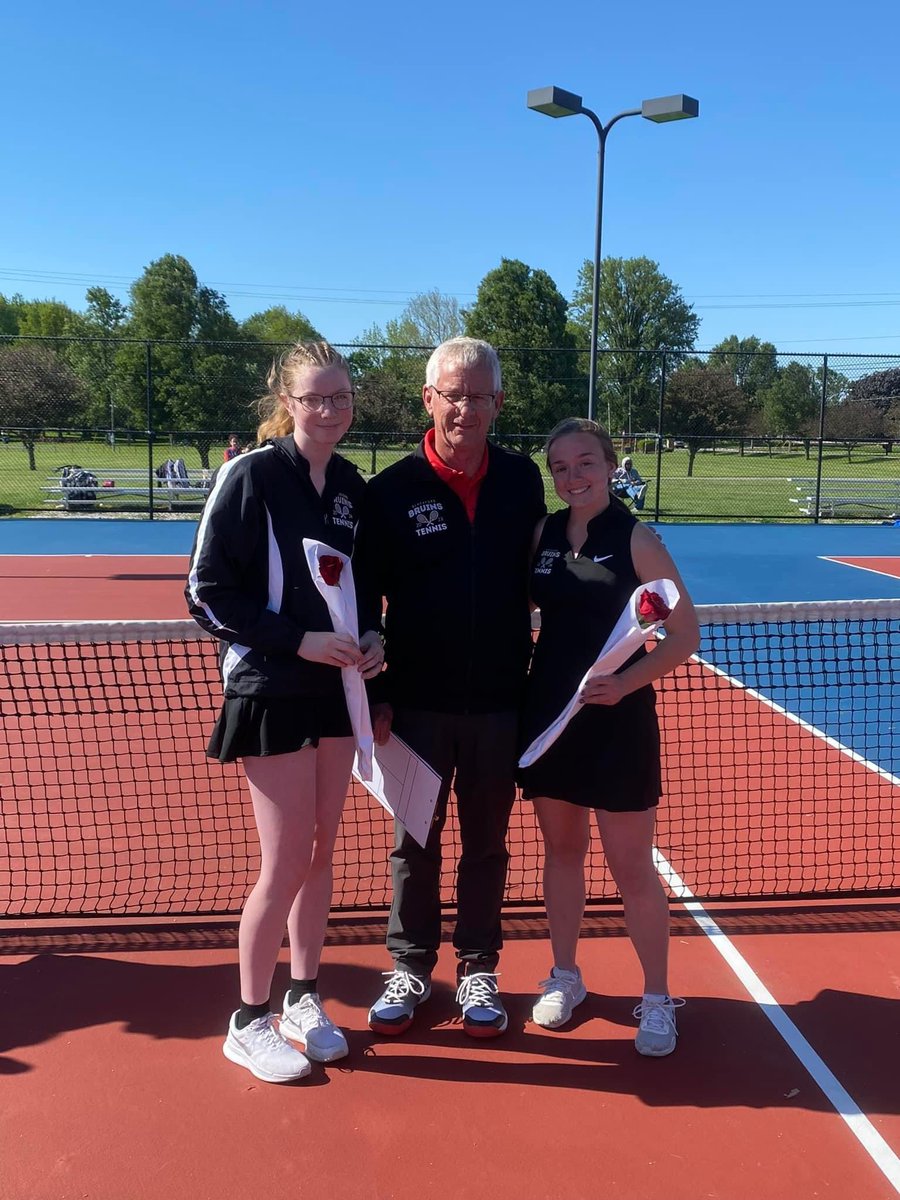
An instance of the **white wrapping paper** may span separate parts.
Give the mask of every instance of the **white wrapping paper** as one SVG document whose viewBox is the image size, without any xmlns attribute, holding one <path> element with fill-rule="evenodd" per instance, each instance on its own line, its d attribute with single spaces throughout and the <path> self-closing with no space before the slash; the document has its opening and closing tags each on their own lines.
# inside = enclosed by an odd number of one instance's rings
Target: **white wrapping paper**
<svg viewBox="0 0 900 1200">
<path fill-rule="evenodd" d="M 653 635 L 664 622 L 658 621 L 642 627 L 638 618 L 638 603 L 643 591 L 655 592 L 663 599 L 670 610 L 675 608 L 679 599 L 678 589 L 672 580 L 662 579 L 641 585 L 634 591 L 597 658 L 583 677 L 574 695 L 560 714 L 529 746 L 519 760 L 520 769 L 529 766 L 544 754 L 560 736 L 574 715 L 584 705 L 580 695 L 588 680 L 595 676 L 612 674 L 633 655 L 638 648 Z"/>
<path fill-rule="evenodd" d="M 359 635 L 354 582 L 349 557 L 324 543 L 304 537 L 303 546 L 311 576 L 317 589 L 326 601 L 335 633 L 350 636 L 358 645 Z M 341 668 L 343 686 L 356 746 L 356 758 L 354 770 L 362 781 L 371 781 L 373 770 L 373 737 L 366 691 L 362 676 L 355 666 Z M 329 585 L 322 577 L 319 563 L 322 556 L 333 556 L 343 563 L 338 585 Z"/>
</svg>

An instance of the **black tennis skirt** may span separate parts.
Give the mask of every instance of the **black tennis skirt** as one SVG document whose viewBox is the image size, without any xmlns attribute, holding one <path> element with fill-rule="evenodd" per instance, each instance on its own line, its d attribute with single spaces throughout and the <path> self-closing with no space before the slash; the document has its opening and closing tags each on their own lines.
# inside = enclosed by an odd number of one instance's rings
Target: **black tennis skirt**
<svg viewBox="0 0 900 1200">
<path fill-rule="evenodd" d="M 207 756 L 222 762 L 231 762 L 246 756 L 262 757 L 291 753 L 309 746 L 317 747 L 321 738 L 344 737 L 352 736 L 352 728 L 343 695 L 324 697 L 304 698 L 226 697 L 207 747 Z"/>
</svg>

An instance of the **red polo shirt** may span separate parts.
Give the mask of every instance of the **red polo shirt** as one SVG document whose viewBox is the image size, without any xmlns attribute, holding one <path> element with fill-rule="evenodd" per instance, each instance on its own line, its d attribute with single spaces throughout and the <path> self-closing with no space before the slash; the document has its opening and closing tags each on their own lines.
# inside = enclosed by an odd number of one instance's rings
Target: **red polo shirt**
<svg viewBox="0 0 900 1200">
<path fill-rule="evenodd" d="M 475 514 L 480 487 L 488 468 L 488 451 L 486 446 L 482 461 L 474 475 L 470 477 L 463 472 L 449 467 L 440 457 L 435 448 L 435 429 L 431 428 L 425 433 L 424 450 L 429 464 L 442 481 L 447 484 L 462 501 L 469 520 L 473 523 Z"/>
</svg>

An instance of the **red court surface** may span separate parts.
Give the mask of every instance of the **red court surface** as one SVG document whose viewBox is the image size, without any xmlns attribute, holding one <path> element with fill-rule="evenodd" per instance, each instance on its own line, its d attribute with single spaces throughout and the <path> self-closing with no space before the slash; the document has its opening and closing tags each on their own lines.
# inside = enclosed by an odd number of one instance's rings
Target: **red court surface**
<svg viewBox="0 0 900 1200">
<path fill-rule="evenodd" d="M 433 995 L 407 1036 L 392 1042 L 369 1033 L 365 1017 L 387 967 L 381 917 L 345 915 L 333 919 L 320 978 L 322 993 L 349 1036 L 351 1056 L 293 1086 L 267 1086 L 224 1059 L 220 1045 L 238 992 L 233 922 L 21 920 L 0 925 L 0 1200 L 247 1200 L 329 1196 L 344 1200 L 405 1200 L 433 1194 L 477 1200 L 774 1200 L 828 1197 L 880 1200 L 900 1194 L 900 968 L 900 896 L 865 901 L 715 905 L 715 924 L 673 902 L 672 987 L 685 998 L 678 1051 L 668 1059 L 644 1060 L 632 1049 L 637 966 L 615 906 L 588 916 L 580 959 L 590 994 L 565 1032 L 542 1031 L 528 1020 L 536 986 L 551 966 L 543 918 L 508 913 L 500 982 L 510 1010 L 510 1030 L 492 1043 L 468 1040 L 455 1020 L 452 950 L 442 952 Z M 18 582 L 26 592 L 6 591 L 4 620 L 182 617 L 184 558 L 52 560 L 60 574 L 30 560 Z M 744 697 L 733 698 L 710 750 L 722 770 L 777 776 L 767 821 L 774 826 L 783 807 L 816 800 L 792 794 L 782 775 L 740 745 Z M 739 806 L 702 830 L 716 856 L 717 838 L 763 843 L 770 829 Z M 824 757 L 828 772 L 862 773 L 864 767 L 797 726 L 791 754 Z M 288 976 L 285 951 L 272 996 L 278 1003 Z M 707 685 L 714 696 L 731 689 L 715 675 Z M 802 872 L 803 846 L 785 848 Z M 896 786 L 885 780 L 885 803 L 895 802 Z M 670 864 L 685 876 L 688 870 L 673 851 Z"/>
<path fill-rule="evenodd" d="M 351 1041 L 351 1057 L 291 1087 L 267 1086 L 225 1060 L 219 1047 L 237 983 L 233 949 L 91 951 L 72 943 L 2 960 L 4 1197 L 19 1200 L 215 1198 L 334 1196 L 347 1200 L 432 1196 L 491 1197 L 761 1200 L 834 1196 L 878 1200 L 894 1194 L 891 1184 L 697 927 L 675 912 L 674 985 L 688 996 L 677 1053 L 665 1060 L 643 1060 L 633 1051 L 630 1011 L 637 979 L 629 945 L 611 914 L 597 919 L 583 944 L 582 963 L 591 993 L 567 1032 L 543 1032 L 527 1021 L 534 985 L 549 965 L 548 946 L 522 918 L 510 919 L 501 976 L 511 1015 L 510 1031 L 492 1044 L 467 1040 L 453 1020 L 451 955 L 443 953 L 434 994 L 405 1039 L 376 1039 L 365 1028 L 365 1006 L 379 990 L 384 951 L 364 941 L 327 948 L 320 981 Z M 890 1147 L 900 1145 L 896 1012 L 899 906 L 859 914 L 828 913 L 822 930 L 801 913 L 792 919 L 809 932 L 789 932 L 788 915 L 769 933 L 764 910 L 734 915 L 734 941 Z"/>
<path fill-rule="evenodd" d="M 900 557 L 893 556 L 885 557 L 867 556 L 855 557 L 825 556 L 827 560 L 840 563 L 863 570 L 891 577 L 900 578 Z"/>
<path fill-rule="evenodd" d="M 159 620 L 183 618 L 187 615 L 183 592 L 188 564 L 185 556 L 95 556 L 74 554 L 70 556 L 2 556 L 3 593 L 0 597 L 0 621 L 125 620 Z"/>
</svg>

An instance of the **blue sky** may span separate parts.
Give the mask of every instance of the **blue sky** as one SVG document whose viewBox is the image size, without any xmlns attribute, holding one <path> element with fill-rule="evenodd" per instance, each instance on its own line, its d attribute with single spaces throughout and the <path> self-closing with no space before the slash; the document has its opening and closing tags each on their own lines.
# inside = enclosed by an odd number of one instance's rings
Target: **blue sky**
<svg viewBox="0 0 900 1200">
<path fill-rule="evenodd" d="M 608 4 L 602 0 L 503 3 L 306 5 L 272 0 L 131 4 L 46 2 L 5 6 L 0 49 L 5 179 L 0 190 L 0 291 L 82 305 L 85 286 L 97 282 L 126 298 L 128 282 L 164 252 L 186 255 L 203 282 L 222 291 L 239 319 L 277 302 L 302 311 L 334 342 L 398 315 L 410 296 L 435 287 L 471 304 L 481 277 L 507 256 L 547 270 L 568 298 L 583 260 L 593 253 L 597 137 L 585 117 L 551 120 L 525 108 L 527 89 L 553 83 L 580 94 L 603 120 L 650 97 L 685 92 L 700 99 L 701 119 L 660 126 L 636 118 L 621 122 L 609 135 L 604 216 L 604 254 L 650 256 L 677 283 L 703 320 L 698 345 L 707 348 L 729 333 L 756 334 L 785 350 L 900 355 L 900 76 L 896 64 L 900 12 L 894 0 L 800 2 Z"/>
</svg>

